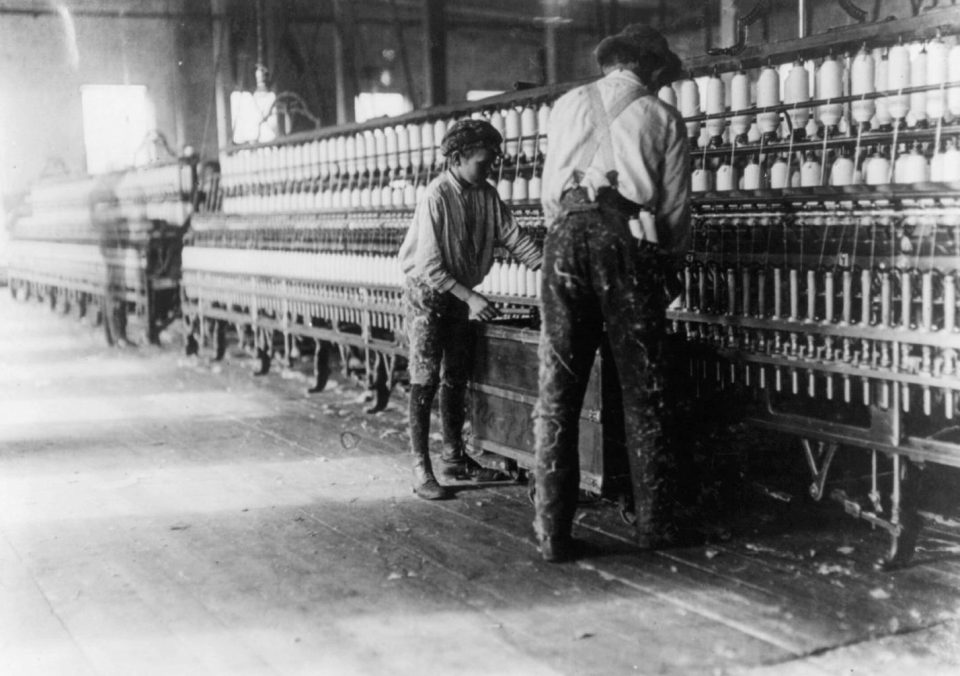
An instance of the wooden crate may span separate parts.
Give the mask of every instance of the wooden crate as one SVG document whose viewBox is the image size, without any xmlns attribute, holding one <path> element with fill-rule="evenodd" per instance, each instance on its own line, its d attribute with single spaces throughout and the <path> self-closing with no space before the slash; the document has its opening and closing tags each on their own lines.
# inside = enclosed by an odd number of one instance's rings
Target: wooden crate
<svg viewBox="0 0 960 676">
<path fill-rule="evenodd" d="M 512 462 L 521 468 L 532 469 L 534 465 L 534 438 L 532 414 L 538 393 L 538 330 L 498 324 L 476 324 L 473 373 L 469 386 L 468 414 L 472 427 L 474 452 L 485 451 L 494 453 L 504 459 L 504 469 Z M 608 493 L 626 479 L 626 460 L 623 445 L 623 428 L 619 389 L 611 359 L 604 359 L 601 349 L 594 363 L 580 416 L 579 445 L 582 489 L 597 494 Z"/>
</svg>

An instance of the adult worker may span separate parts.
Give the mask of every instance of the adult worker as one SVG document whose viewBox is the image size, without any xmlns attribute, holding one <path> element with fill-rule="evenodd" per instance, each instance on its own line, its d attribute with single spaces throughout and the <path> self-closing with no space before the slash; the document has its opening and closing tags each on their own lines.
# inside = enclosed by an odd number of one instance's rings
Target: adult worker
<svg viewBox="0 0 960 676">
<path fill-rule="evenodd" d="M 606 332 L 622 390 L 626 443 L 632 484 L 638 543 L 643 547 L 659 547 L 671 541 L 673 525 L 660 482 L 670 458 L 665 444 L 662 354 L 665 324 L 664 258 L 684 252 L 688 238 L 690 162 L 685 128 L 678 110 L 657 98 L 659 88 L 681 75 L 681 63 L 659 31 L 636 23 L 600 42 L 594 52 L 603 76 L 560 97 L 553 107 L 547 131 L 549 152 L 544 164 L 542 202 L 548 226 L 544 247 L 538 402 L 535 411 L 535 527 L 542 557 L 549 562 L 576 558 L 579 548 L 570 535 L 579 488 L 578 419 L 594 356 Z"/>
</svg>

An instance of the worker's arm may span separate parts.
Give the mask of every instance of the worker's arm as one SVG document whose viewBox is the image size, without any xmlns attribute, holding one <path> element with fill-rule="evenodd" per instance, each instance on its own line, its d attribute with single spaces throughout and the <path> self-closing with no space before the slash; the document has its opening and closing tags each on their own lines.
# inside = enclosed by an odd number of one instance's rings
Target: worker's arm
<svg viewBox="0 0 960 676">
<path fill-rule="evenodd" d="M 671 118 L 665 136 L 665 147 L 662 168 L 662 183 L 656 221 L 659 242 L 664 252 L 675 257 L 683 255 L 687 250 L 689 243 L 690 215 L 690 153 L 685 129 L 681 118 L 678 114 Z"/>
</svg>

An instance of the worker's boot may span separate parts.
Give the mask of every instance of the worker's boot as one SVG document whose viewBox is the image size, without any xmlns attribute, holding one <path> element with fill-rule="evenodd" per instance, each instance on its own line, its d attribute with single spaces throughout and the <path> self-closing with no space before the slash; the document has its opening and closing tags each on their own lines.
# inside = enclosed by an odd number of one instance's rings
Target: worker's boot
<svg viewBox="0 0 960 676">
<path fill-rule="evenodd" d="M 429 500 L 445 499 L 449 496 L 447 490 L 437 482 L 432 470 L 429 452 L 429 428 L 431 408 L 436 386 L 416 385 L 411 386 L 409 419 L 411 450 L 413 457 L 413 490 L 419 497 Z"/>
<path fill-rule="evenodd" d="M 465 419 L 465 389 L 442 385 L 440 389 L 440 414 L 444 444 L 441 456 L 440 474 L 443 478 L 451 480 L 467 480 L 477 482 L 505 481 L 508 476 L 496 470 L 484 467 L 473 458 L 466 453 L 463 438 L 463 427 Z"/>
</svg>

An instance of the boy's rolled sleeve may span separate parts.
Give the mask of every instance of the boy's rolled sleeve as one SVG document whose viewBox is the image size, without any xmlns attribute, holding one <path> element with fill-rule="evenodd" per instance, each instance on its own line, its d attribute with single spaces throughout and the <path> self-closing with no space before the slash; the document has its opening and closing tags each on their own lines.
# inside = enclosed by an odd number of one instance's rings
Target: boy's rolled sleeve
<svg viewBox="0 0 960 676">
<path fill-rule="evenodd" d="M 522 232 L 516 223 L 509 208 L 501 200 L 500 205 L 500 231 L 497 238 L 503 246 L 524 263 L 528 267 L 534 270 L 540 269 L 542 264 L 542 248 L 531 238 Z"/>
</svg>

